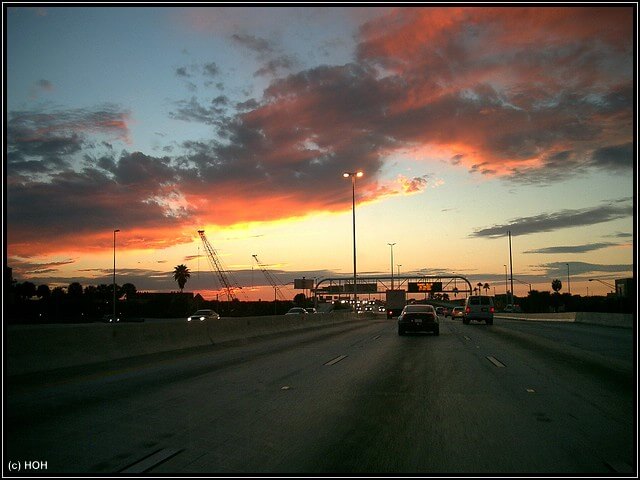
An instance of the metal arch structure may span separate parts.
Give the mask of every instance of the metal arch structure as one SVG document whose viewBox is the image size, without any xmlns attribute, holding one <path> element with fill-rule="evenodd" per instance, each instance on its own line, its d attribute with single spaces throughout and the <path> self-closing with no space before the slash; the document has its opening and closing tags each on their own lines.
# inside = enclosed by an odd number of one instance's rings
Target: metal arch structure
<svg viewBox="0 0 640 480">
<path fill-rule="evenodd" d="M 219 280 L 226 294 L 228 302 L 237 298 L 234 294 L 234 290 L 243 288 L 241 286 L 237 285 L 232 286 L 222 265 L 218 258 L 216 251 L 210 243 L 205 235 L 204 230 L 198 230 L 198 234 L 199 234 L 211 265 L 212 269 L 216 271 Z"/>
<path fill-rule="evenodd" d="M 442 289 L 436 293 L 466 293 L 471 294 L 473 291 L 473 287 L 467 278 L 462 276 L 454 275 L 425 276 L 419 275 L 406 275 L 402 276 L 392 275 L 378 275 L 376 276 L 357 276 L 358 284 L 376 283 L 376 292 L 368 292 L 374 294 L 384 294 L 388 289 L 384 282 L 389 280 L 395 283 L 394 288 L 397 289 L 406 283 L 412 282 L 421 283 L 431 283 L 442 282 Z M 353 277 L 334 277 L 319 280 L 315 285 L 314 292 L 317 301 L 317 296 L 320 289 L 320 285 L 327 282 L 331 284 L 337 283 L 339 291 L 333 293 L 351 293 L 353 290 Z M 466 284 L 467 288 L 458 288 L 457 279 Z M 380 291 L 377 287 L 379 283 L 386 289 Z M 360 291 L 361 295 L 368 293 Z M 350 289 L 343 288 L 350 285 Z"/>
</svg>

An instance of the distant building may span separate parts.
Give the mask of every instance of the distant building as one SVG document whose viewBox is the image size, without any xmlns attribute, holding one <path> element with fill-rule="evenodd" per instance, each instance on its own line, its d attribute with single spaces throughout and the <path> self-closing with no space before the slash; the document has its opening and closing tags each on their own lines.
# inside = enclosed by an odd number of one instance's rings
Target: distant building
<svg viewBox="0 0 640 480">
<path fill-rule="evenodd" d="M 628 278 L 624 279 L 616 279 L 615 282 L 616 292 L 616 296 L 624 298 L 633 297 L 635 293 L 635 283 L 634 278 Z"/>
</svg>

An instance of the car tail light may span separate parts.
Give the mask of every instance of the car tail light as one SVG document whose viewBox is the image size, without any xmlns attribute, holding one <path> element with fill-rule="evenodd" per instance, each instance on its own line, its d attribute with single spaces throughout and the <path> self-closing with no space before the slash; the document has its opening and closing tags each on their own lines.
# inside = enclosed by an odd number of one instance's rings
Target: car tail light
<svg viewBox="0 0 640 480">
<path fill-rule="evenodd" d="M 492 306 L 491 308 L 490 306 L 490 313 L 491 313 L 493 314 L 495 310 L 496 309 Z"/>
<path fill-rule="evenodd" d="M 468 306 L 467 305 L 465 312 L 467 314 L 469 314 L 471 312 L 471 308 Z"/>
</svg>

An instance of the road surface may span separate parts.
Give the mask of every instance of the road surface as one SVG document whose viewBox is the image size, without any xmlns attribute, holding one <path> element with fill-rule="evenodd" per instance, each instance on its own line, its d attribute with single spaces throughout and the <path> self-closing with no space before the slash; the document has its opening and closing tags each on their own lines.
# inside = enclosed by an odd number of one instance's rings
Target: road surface
<svg viewBox="0 0 640 480">
<path fill-rule="evenodd" d="M 7 379 L 5 394 L 5 475 L 9 465 L 34 468 L 34 461 L 46 462 L 46 474 L 63 473 L 113 474 L 336 474 L 611 474 L 636 472 L 636 437 L 632 330 L 618 328 L 538 322 L 497 321 L 491 326 L 441 318 L 440 335 L 397 335 L 396 320 L 378 319 L 325 329 L 116 362 L 111 364 Z"/>
</svg>

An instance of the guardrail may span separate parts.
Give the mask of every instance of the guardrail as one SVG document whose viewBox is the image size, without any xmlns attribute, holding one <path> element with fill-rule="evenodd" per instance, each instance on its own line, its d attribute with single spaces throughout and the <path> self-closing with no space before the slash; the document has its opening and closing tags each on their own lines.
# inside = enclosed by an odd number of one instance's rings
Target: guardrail
<svg viewBox="0 0 640 480">
<path fill-rule="evenodd" d="M 336 325 L 347 322 L 370 320 L 372 316 L 368 314 L 331 313 L 326 314 L 292 315 L 250 317 L 230 317 L 208 322 L 189 322 L 178 319 L 174 322 L 151 322 L 108 324 L 102 323 L 39 325 L 9 325 L 6 330 L 6 350 L 5 365 L 10 376 L 74 366 L 163 352 L 218 344 L 224 342 L 292 331 Z"/>
</svg>

